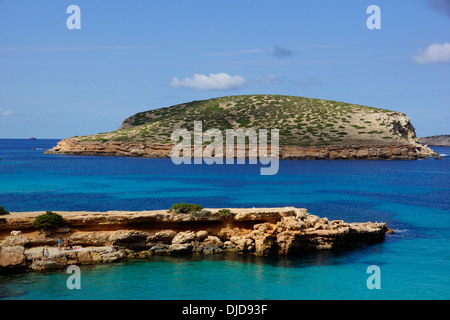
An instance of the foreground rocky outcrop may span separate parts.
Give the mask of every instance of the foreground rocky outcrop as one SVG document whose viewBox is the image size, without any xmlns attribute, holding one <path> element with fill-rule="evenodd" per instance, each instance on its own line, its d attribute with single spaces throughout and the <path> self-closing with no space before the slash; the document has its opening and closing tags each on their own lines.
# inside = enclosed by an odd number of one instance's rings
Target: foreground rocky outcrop
<svg viewBox="0 0 450 320">
<path fill-rule="evenodd" d="M 390 230 L 385 223 L 347 223 L 341 220 L 330 221 L 308 213 L 306 209 L 287 207 L 266 209 L 231 209 L 231 214 L 226 217 L 220 215 L 217 209 L 205 210 L 198 214 L 173 214 L 164 210 L 135 212 L 57 212 L 64 217 L 66 227 L 55 230 L 52 234 L 41 233 L 33 229 L 31 225 L 35 218 L 43 212 L 13 213 L 0 220 L 0 271 L 29 269 L 37 271 L 52 270 L 74 264 L 91 264 L 115 262 L 127 259 L 142 259 L 154 255 L 179 255 L 231 253 L 240 254 L 251 254 L 259 256 L 278 255 L 290 255 L 309 250 L 324 250 L 382 241 Z M 58 237 L 68 242 L 70 247 L 58 251 L 56 247 Z M 47 260 L 42 254 L 42 250 L 45 246 L 50 252 Z"/>
</svg>

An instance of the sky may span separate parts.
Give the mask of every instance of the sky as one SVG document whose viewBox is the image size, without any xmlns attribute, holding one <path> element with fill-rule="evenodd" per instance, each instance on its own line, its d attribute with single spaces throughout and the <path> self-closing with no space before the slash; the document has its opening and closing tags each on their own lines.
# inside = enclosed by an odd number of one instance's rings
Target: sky
<svg viewBox="0 0 450 320">
<path fill-rule="evenodd" d="M 419 137 L 450 133 L 450 0 L 320 0 L 312 1 L 290 0 L 166 0 L 162 1 L 148 0 L 0 0 L 0 138 L 66 138 L 116 130 L 124 119 L 138 112 L 198 100 L 231 95 L 256 94 L 279 94 L 340 101 L 403 112 L 409 116 Z M 66 9 L 75 4 L 80 10 L 79 16 L 73 16 L 77 12 Z M 372 16 L 377 12 L 366 9 L 375 4 L 380 10 L 378 16 Z M 369 29 L 368 25 L 379 22 L 379 29 Z M 79 22 L 80 29 L 72 28 Z"/>
</svg>

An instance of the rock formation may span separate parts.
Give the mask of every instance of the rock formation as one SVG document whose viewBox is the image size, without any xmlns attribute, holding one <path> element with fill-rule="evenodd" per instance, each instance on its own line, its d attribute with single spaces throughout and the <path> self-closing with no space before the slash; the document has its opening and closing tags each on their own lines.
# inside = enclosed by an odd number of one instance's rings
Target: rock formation
<svg viewBox="0 0 450 320">
<path fill-rule="evenodd" d="M 146 258 L 153 255 L 178 255 L 234 253 L 239 254 L 251 254 L 259 256 L 278 255 L 290 255 L 309 250 L 327 250 L 335 248 L 353 246 L 359 243 L 370 243 L 382 241 L 389 229 L 385 223 L 347 223 L 341 220 L 330 221 L 308 213 L 306 209 L 287 208 L 231 209 L 231 217 L 223 218 L 216 209 L 205 210 L 198 214 L 181 214 L 169 213 L 165 210 L 134 212 L 57 212 L 64 217 L 66 227 L 55 230 L 53 234 L 44 234 L 33 229 L 31 223 L 43 212 L 12 213 L 0 222 L 0 270 L 5 271 L 29 268 L 38 271 L 50 270 L 65 267 L 71 264 L 92 264 L 113 262 L 128 259 Z M 57 251 L 56 246 L 58 236 L 68 241 L 72 249 Z M 50 256 L 48 260 L 44 259 L 41 254 L 43 246 L 50 247 Z"/>
<path fill-rule="evenodd" d="M 427 147 L 419 144 L 401 144 L 399 145 L 373 145 L 363 146 L 359 145 L 331 146 L 281 146 L 279 155 L 280 159 L 311 160 L 340 160 L 361 159 L 372 160 L 379 159 L 402 160 L 414 160 L 439 155 Z M 174 145 L 156 145 L 139 142 L 128 143 L 124 142 L 102 142 L 94 141 L 82 142 L 71 139 L 66 139 L 59 142 L 57 146 L 45 153 L 52 154 L 87 155 L 108 156 L 120 156 L 154 158 L 169 158 Z M 225 147 L 223 153 L 226 154 Z M 191 154 L 195 154 L 192 150 Z"/>
</svg>

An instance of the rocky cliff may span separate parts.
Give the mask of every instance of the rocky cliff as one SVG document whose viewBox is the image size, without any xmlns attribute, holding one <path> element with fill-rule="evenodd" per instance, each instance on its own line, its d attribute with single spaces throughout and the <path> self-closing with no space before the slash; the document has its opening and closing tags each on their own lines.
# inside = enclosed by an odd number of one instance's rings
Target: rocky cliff
<svg viewBox="0 0 450 320">
<path fill-rule="evenodd" d="M 44 212 L 11 213 L 0 220 L 0 271 L 23 270 L 30 269 L 40 271 L 65 267 L 71 264 L 89 264 L 113 262 L 128 259 L 148 258 L 153 255 L 179 255 L 236 253 L 262 256 L 273 255 L 292 255 L 308 250 L 329 250 L 334 248 L 354 246 L 360 243 L 370 243 L 382 241 L 390 230 L 385 223 L 347 223 L 341 220 L 330 221 L 308 213 L 306 209 L 287 208 L 230 209 L 231 214 L 225 218 L 217 209 L 205 210 L 197 214 L 181 214 L 169 213 L 165 210 L 136 212 L 58 212 L 64 219 L 66 226 L 56 230 L 52 234 L 39 232 L 32 228 L 33 219 Z M 56 246 L 59 237 L 68 242 L 72 249 L 58 250 Z M 41 253 L 44 246 L 49 246 L 50 254 L 49 259 L 44 259 Z"/>
<path fill-rule="evenodd" d="M 186 129 L 190 132 L 194 132 L 194 121 L 202 122 L 202 132 L 211 129 L 218 129 L 224 136 L 227 129 L 279 129 L 280 157 L 290 159 L 415 159 L 438 155 L 429 148 L 420 144 L 410 120 L 405 114 L 388 110 L 333 101 L 287 96 L 263 95 L 225 97 L 187 103 L 165 108 L 161 108 L 136 114 L 126 119 L 118 130 L 89 136 L 75 137 L 63 140 L 55 147 L 45 153 L 59 154 L 158 157 L 168 157 L 174 145 L 170 135 L 177 129 Z"/>
<path fill-rule="evenodd" d="M 335 160 L 358 159 L 370 159 L 412 160 L 439 155 L 427 147 L 416 143 L 400 143 L 402 144 L 366 145 L 347 145 L 325 146 L 281 146 L 279 149 L 279 158 L 284 159 L 311 160 L 326 159 Z M 121 156 L 155 158 L 169 158 L 172 150 L 175 145 L 150 144 L 141 142 L 120 142 L 110 141 L 106 142 L 92 141 L 81 141 L 73 139 L 66 139 L 59 142 L 57 146 L 45 153 L 52 154 L 85 155 L 108 156 Z M 248 157 L 248 145 L 246 148 L 246 154 Z M 222 154 L 226 154 L 225 147 Z M 191 153 L 194 154 L 193 147 Z"/>
</svg>

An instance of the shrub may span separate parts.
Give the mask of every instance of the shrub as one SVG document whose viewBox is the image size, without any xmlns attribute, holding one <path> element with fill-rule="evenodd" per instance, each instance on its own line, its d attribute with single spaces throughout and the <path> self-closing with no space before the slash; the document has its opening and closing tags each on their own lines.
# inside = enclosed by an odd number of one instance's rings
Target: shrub
<svg viewBox="0 0 450 320">
<path fill-rule="evenodd" d="M 169 210 L 169 212 L 172 212 L 185 214 L 196 213 L 200 212 L 203 208 L 203 207 L 197 204 L 192 204 L 181 203 L 177 204 L 174 204 Z"/>
<path fill-rule="evenodd" d="M 5 210 L 4 207 L 0 207 L 0 215 L 5 215 L 9 214 L 9 211 Z"/>
<path fill-rule="evenodd" d="M 47 211 L 46 213 L 35 218 L 33 224 L 32 224 L 34 228 L 42 230 L 51 230 L 59 227 L 63 225 L 63 219 L 61 215 L 54 213 L 50 211 Z"/>
<path fill-rule="evenodd" d="M 232 214 L 230 210 L 228 209 L 220 209 L 218 212 L 221 217 L 226 218 L 230 217 Z"/>
</svg>

